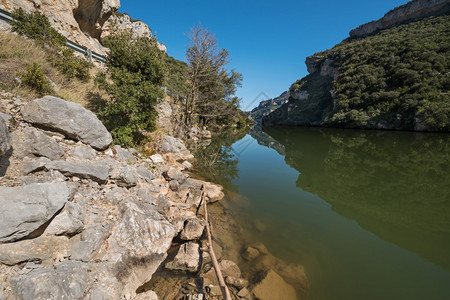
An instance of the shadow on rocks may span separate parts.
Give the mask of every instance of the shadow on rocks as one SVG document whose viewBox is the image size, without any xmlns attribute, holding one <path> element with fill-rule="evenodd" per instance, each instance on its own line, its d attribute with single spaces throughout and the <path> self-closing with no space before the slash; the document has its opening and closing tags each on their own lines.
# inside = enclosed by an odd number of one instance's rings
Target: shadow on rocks
<svg viewBox="0 0 450 300">
<path fill-rule="evenodd" d="M 8 168 L 10 165 L 10 160 L 9 160 L 12 155 L 13 149 L 11 148 L 4 155 L 0 157 L 0 177 L 6 176 L 5 175 L 6 173 Z"/>
</svg>

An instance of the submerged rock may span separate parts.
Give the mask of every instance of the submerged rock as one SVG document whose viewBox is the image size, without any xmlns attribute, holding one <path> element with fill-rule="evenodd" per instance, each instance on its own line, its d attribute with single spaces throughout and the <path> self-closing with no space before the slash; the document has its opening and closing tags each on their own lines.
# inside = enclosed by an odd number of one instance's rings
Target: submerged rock
<svg viewBox="0 0 450 300">
<path fill-rule="evenodd" d="M 253 288 L 253 292 L 256 298 L 263 300 L 297 300 L 297 295 L 295 289 L 290 285 L 286 283 L 282 277 L 272 270 L 270 270 L 266 275 L 263 280 L 259 283 Z"/>
</svg>

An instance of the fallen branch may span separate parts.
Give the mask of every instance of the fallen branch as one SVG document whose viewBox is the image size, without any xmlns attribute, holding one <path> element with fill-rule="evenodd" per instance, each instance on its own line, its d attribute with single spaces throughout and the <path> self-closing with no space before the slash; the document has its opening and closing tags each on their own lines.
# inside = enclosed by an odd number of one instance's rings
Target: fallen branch
<svg viewBox="0 0 450 300">
<path fill-rule="evenodd" d="M 205 213 L 206 228 L 208 241 L 208 246 L 209 252 L 213 266 L 215 270 L 216 276 L 220 286 L 224 300 L 230 300 L 232 299 L 228 288 L 225 282 L 221 271 L 215 254 L 213 248 L 211 233 L 208 219 L 207 206 L 206 201 L 204 198 L 204 187 L 202 184 L 202 189 L 201 202 L 203 202 Z"/>
</svg>

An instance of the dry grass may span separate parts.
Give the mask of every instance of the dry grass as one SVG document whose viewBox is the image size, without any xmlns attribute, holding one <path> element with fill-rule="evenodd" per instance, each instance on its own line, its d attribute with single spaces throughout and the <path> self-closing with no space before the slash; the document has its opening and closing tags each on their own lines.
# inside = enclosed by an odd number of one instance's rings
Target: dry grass
<svg viewBox="0 0 450 300">
<path fill-rule="evenodd" d="M 36 92 L 19 83 L 16 78 L 20 77 L 20 73 L 25 71 L 27 66 L 37 63 L 41 65 L 47 77 L 56 84 L 56 96 L 60 97 L 66 100 L 78 103 L 84 106 L 89 106 L 89 93 L 93 93 L 104 94 L 96 88 L 94 83 L 93 78 L 101 69 L 96 67 L 92 68 L 90 72 L 92 76 L 90 80 L 83 82 L 77 79 L 69 79 L 49 63 L 48 58 L 49 53 L 42 47 L 38 45 L 33 41 L 6 31 L 0 31 L 0 88 L 18 95 L 25 101 L 31 100 L 37 97 Z"/>
</svg>

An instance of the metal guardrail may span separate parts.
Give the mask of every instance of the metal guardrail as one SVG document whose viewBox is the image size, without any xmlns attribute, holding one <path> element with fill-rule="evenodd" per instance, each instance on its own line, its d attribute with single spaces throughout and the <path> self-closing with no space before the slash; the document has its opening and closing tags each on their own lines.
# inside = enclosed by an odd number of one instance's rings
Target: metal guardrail
<svg viewBox="0 0 450 300">
<path fill-rule="evenodd" d="M 67 39 L 66 46 L 72 49 L 77 52 L 87 56 L 90 61 L 95 60 L 101 63 L 105 64 L 107 59 L 106 57 L 97 53 L 86 47 L 80 45 Z M 182 102 L 185 101 L 185 98 L 170 90 L 166 87 L 162 87 L 165 94 L 170 96 L 175 99 Z M 0 8 L 0 20 L 7 22 L 13 22 L 16 21 L 12 18 L 10 13 Z"/>
<path fill-rule="evenodd" d="M 101 63 L 105 64 L 107 59 L 106 57 L 97 53 L 86 47 L 80 45 L 68 39 L 67 39 L 66 46 L 81 54 L 86 55 L 91 63 L 94 59 L 95 60 Z M 9 22 L 13 22 L 16 21 L 12 18 L 10 13 L 2 9 L 0 9 L 0 20 L 2 21 Z"/>
</svg>

